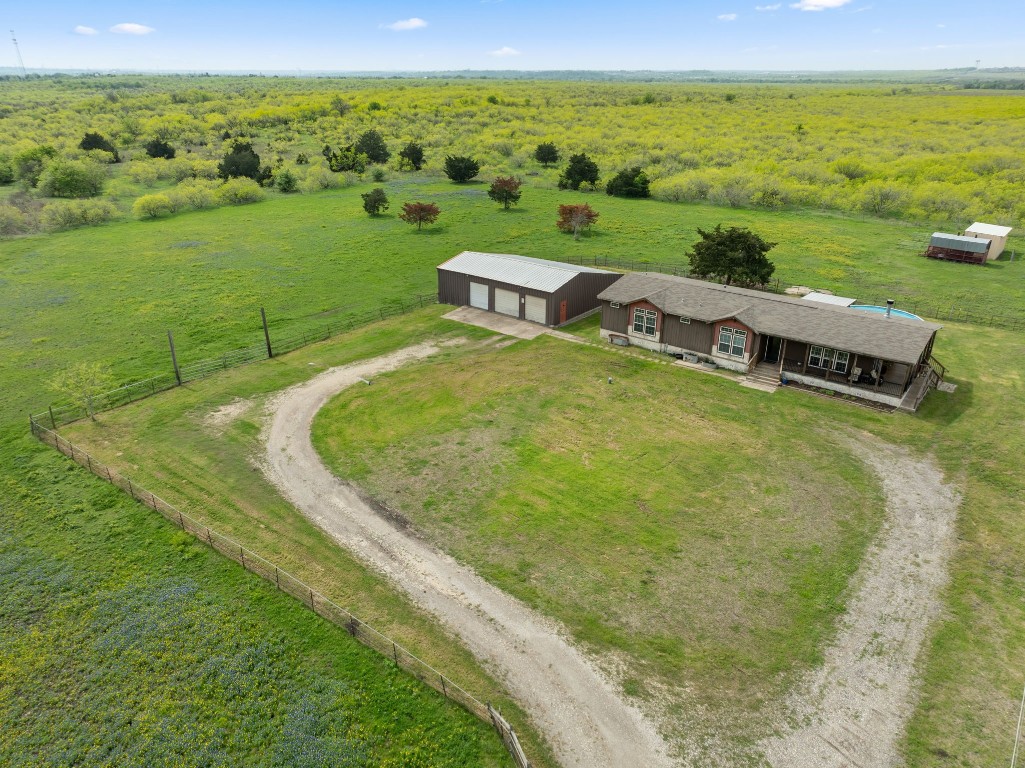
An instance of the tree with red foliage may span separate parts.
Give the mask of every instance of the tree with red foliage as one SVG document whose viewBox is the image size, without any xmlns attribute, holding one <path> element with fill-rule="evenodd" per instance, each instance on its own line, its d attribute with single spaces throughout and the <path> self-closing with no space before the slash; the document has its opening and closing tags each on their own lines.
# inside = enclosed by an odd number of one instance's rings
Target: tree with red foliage
<svg viewBox="0 0 1025 768">
<path fill-rule="evenodd" d="M 522 182 L 518 179 L 514 177 L 496 177 L 489 188 L 488 195 L 494 201 L 502 204 L 507 211 L 511 205 L 518 203 L 522 193 L 520 189 Z"/>
<path fill-rule="evenodd" d="M 559 218 L 556 223 L 560 230 L 567 233 L 572 232 L 575 240 L 579 240 L 581 230 L 589 228 L 597 219 L 600 215 L 587 204 L 577 204 L 573 205 L 559 205 Z"/>
<path fill-rule="evenodd" d="M 400 219 L 410 224 L 416 224 L 419 231 L 424 224 L 431 224 L 435 222 L 440 214 L 440 210 L 437 205 L 430 203 L 415 202 L 403 204 L 403 211 L 399 216 Z"/>
</svg>

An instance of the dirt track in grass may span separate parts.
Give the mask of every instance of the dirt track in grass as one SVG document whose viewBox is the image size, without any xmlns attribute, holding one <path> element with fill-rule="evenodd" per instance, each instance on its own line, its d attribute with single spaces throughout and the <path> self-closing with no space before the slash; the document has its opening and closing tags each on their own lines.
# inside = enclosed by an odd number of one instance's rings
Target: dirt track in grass
<svg viewBox="0 0 1025 768">
<path fill-rule="evenodd" d="M 853 594 L 835 640 L 826 650 L 824 664 L 799 686 L 787 703 L 788 726 L 781 726 L 781 734 L 762 745 L 771 764 L 777 768 L 893 768 L 902 764 L 898 746 L 914 707 L 916 688 L 916 661 L 930 626 L 941 610 L 940 593 L 947 580 L 947 561 L 954 544 L 958 494 L 945 483 L 941 472 L 931 460 L 914 457 L 905 451 L 867 436 L 847 441 L 853 453 L 865 461 L 881 480 L 888 508 L 885 524 L 852 583 Z"/>
<path fill-rule="evenodd" d="M 563 628 L 482 579 L 479 575 L 376 511 L 325 466 L 313 446 L 310 435 L 313 418 L 332 396 L 352 385 L 438 352 L 437 345 L 420 344 L 377 358 L 329 370 L 276 396 L 269 403 L 263 438 L 266 446 L 261 468 L 270 480 L 300 511 L 368 565 L 384 573 L 417 604 L 434 614 L 492 671 L 529 714 L 564 768 L 592 768 L 635 765 L 653 768 L 671 765 L 666 745 L 653 726 L 580 651 L 571 645 Z"/>
</svg>

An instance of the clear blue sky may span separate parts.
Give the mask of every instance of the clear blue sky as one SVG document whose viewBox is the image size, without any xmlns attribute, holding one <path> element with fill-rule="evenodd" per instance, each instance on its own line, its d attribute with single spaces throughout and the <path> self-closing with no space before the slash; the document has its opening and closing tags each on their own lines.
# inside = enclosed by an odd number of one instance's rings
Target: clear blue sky
<svg viewBox="0 0 1025 768">
<path fill-rule="evenodd" d="M 790 0 L 629 0 L 481 0 L 285 1 L 151 0 L 144 2 L 41 2 L 5 0 L 0 15 L 3 34 L 15 30 L 27 68 L 241 70 L 654 69 L 925 69 L 973 66 L 978 59 L 983 67 L 1025 66 L 1025 0 Z M 0 66 L 15 66 L 14 46 L 5 38 Z"/>
</svg>

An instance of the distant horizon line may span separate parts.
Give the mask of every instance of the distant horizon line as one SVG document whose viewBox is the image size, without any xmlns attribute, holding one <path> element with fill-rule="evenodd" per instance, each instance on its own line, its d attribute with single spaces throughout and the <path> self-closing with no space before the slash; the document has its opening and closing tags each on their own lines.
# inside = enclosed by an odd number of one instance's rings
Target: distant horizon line
<svg viewBox="0 0 1025 768">
<path fill-rule="evenodd" d="M 0 66 L 0 75 L 95 74 L 209 75 L 298 76 L 330 75 L 395 76 L 433 76 L 469 73 L 518 74 L 570 73 L 575 74 L 655 74 L 678 75 L 699 74 L 722 75 L 736 74 L 755 75 L 802 75 L 936 73 L 1025 73 L 1025 65 L 982 68 L 969 66 L 963 67 L 907 69 L 772 69 L 763 68 L 743 69 L 654 69 L 650 68 L 634 69 L 576 69 L 572 68 L 508 69 L 475 68 L 419 70 L 411 69 L 377 70 L 297 68 L 281 69 L 240 68 L 236 69 L 188 68 L 153 69 L 123 68 L 26 67 L 23 72 L 18 67 Z"/>
</svg>

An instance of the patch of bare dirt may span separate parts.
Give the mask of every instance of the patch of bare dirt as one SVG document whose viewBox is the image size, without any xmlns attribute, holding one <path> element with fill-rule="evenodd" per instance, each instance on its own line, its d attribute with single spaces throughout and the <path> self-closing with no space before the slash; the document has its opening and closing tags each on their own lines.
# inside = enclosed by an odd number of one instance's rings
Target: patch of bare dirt
<svg viewBox="0 0 1025 768">
<path fill-rule="evenodd" d="M 788 726 L 781 726 L 779 735 L 762 743 L 767 760 L 778 768 L 839 768 L 843 767 L 892 768 L 901 764 L 898 746 L 916 700 L 916 662 L 931 623 L 941 612 L 940 593 L 947 581 L 947 561 L 954 544 L 956 514 L 960 499 L 932 460 L 918 458 L 895 446 L 887 445 L 867 437 L 848 441 L 853 452 L 869 465 L 882 482 L 887 506 L 887 518 L 877 541 L 870 549 L 853 583 L 855 589 L 835 640 L 826 651 L 824 664 L 800 685 L 787 703 Z"/>
<path fill-rule="evenodd" d="M 652 768 L 671 765 L 665 742 L 638 709 L 625 701 L 617 688 L 597 666 L 567 641 L 564 628 L 483 580 L 476 573 L 372 508 L 356 491 L 333 475 L 323 463 L 310 442 L 310 428 L 315 414 L 341 389 L 439 351 L 433 344 L 420 344 L 374 359 L 328 370 L 307 382 L 284 391 L 269 402 L 262 469 L 270 480 L 300 511 L 368 565 L 387 575 L 414 602 L 439 617 L 502 682 L 530 715 L 563 766 L 586 768 L 633 766 Z"/>
<path fill-rule="evenodd" d="M 217 408 L 204 416 L 202 422 L 205 427 L 215 435 L 220 435 L 231 423 L 240 418 L 252 407 L 254 401 L 237 397 L 231 402 Z"/>
</svg>

